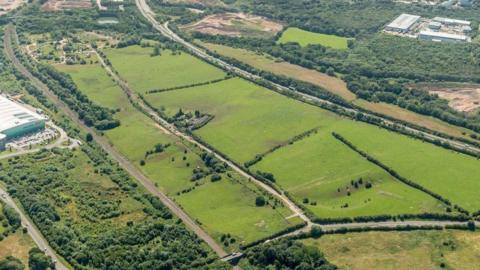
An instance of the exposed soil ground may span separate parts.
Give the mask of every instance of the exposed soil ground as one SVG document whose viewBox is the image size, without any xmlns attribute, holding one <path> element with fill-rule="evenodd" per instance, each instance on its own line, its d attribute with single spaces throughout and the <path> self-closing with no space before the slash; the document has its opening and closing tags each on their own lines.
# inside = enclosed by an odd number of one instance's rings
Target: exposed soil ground
<svg viewBox="0 0 480 270">
<path fill-rule="evenodd" d="M 250 15 L 242 13 L 226 13 L 222 14 L 216 14 L 208 16 L 197 22 L 181 27 L 185 30 L 190 31 L 194 31 L 212 35 L 222 35 L 236 37 L 244 35 L 259 33 L 268 33 L 273 35 L 283 29 L 284 25 L 278 22 L 271 21 L 263 17 Z"/>
<path fill-rule="evenodd" d="M 88 9 L 93 7 L 91 1 L 89 0 L 49 0 L 41 7 L 46 11 L 54 11 L 63 10 L 82 9 Z"/>
<path fill-rule="evenodd" d="M 10 11 L 20 6 L 27 1 L 21 0 L 0 0 L 0 16 L 5 14 Z"/>
<path fill-rule="evenodd" d="M 441 98 L 448 100 L 451 107 L 457 111 L 469 113 L 478 110 L 480 107 L 480 85 L 469 85 L 462 87 L 442 87 L 430 86 L 423 88 L 427 91 L 432 94 L 436 94 Z"/>
</svg>

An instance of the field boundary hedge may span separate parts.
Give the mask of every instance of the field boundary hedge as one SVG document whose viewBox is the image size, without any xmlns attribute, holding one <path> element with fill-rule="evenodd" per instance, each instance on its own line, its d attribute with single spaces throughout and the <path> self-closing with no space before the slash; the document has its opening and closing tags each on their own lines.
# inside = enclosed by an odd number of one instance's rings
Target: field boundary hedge
<svg viewBox="0 0 480 270">
<path fill-rule="evenodd" d="M 319 126 L 314 128 L 306 131 L 298 135 L 296 135 L 285 142 L 277 145 L 266 151 L 260 154 L 258 154 L 251 160 L 247 161 L 244 163 L 244 167 L 248 168 L 254 165 L 259 162 L 266 156 L 282 148 L 300 141 L 314 133 L 315 133 L 319 130 Z"/>
<path fill-rule="evenodd" d="M 332 132 L 332 136 L 369 161 L 374 164 L 381 168 L 387 172 L 393 177 L 407 185 L 411 187 L 419 190 L 430 195 L 432 197 L 440 201 L 449 206 L 452 206 L 452 203 L 447 199 L 440 195 L 404 177 L 400 175 L 394 170 L 381 162 L 367 153 L 361 150 L 352 143 L 338 133 Z M 468 211 L 464 209 L 457 205 L 453 205 L 454 208 L 460 212 L 469 215 Z"/>
<path fill-rule="evenodd" d="M 160 93 L 178 90 L 185 89 L 202 86 L 206 85 L 213 84 L 228 80 L 232 78 L 234 78 L 234 76 L 230 75 L 228 75 L 224 77 L 224 78 L 212 80 L 204 82 L 197 83 L 185 85 L 181 85 L 173 87 L 157 89 L 153 89 L 146 92 L 146 94 L 151 94 Z"/>
</svg>

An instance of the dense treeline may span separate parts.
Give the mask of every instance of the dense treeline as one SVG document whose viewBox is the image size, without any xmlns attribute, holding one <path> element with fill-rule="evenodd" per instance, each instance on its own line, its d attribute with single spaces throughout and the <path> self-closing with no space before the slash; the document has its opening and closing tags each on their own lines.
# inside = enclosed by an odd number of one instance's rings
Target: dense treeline
<svg viewBox="0 0 480 270">
<path fill-rule="evenodd" d="M 90 144 L 84 144 L 81 149 L 86 153 L 94 167 L 93 173 L 111 180 L 113 185 L 107 183 L 106 187 L 89 179 L 80 179 L 77 166 L 82 166 L 81 170 L 91 170 L 82 160 L 79 153 L 64 150 L 42 151 L 26 157 L 10 159 L 2 168 L 0 180 L 7 183 L 9 193 L 20 201 L 26 211 L 43 233 L 53 248 L 77 269 L 130 269 L 134 266 L 138 269 L 191 269 L 202 267 L 211 260 L 213 256 L 198 238 L 173 219 L 171 214 L 156 197 L 143 193 L 128 175 L 113 162 L 106 160 L 105 154 Z M 141 211 L 130 217 L 125 204 L 129 204 Z M 67 209 L 75 209 L 74 217 Z"/>
<path fill-rule="evenodd" d="M 420 114 L 436 117 L 450 124 L 467 128 L 476 132 L 480 132 L 480 113 L 473 114 L 461 113 L 450 107 L 447 100 L 441 99 L 437 96 L 431 95 L 428 92 L 412 89 L 404 85 L 397 83 L 393 80 L 385 79 L 372 80 L 361 76 L 345 76 L 345 80 L 349 89 L 359 97 L 368 100 L 376 102 L 380 101 L 397 105 L 401 107 Z"/>
<path fill-rule="evenodd" d="M 241 266 L 245 269 L 271 269 L 284 270 L 291 269 L 314 270 L 330 270 L 337 269 L 337 267 L 326 260 L 321 252 L 314 247 L 308 247 L 298 242 L 290 240 L 280 240 L 260 245 L 250 249 L 245 253 L 245 257 L 241 262 Z"/>
<path fill-rule="evenodd" d="M 401 107 L 424 115 L 433 116 L 451 124 L 464 127 L 476 131 L 480 131 L 480 114 L 468 114 L 459 112 L 449 107 L 447 101 L 423 91 L 411 87 L 412 82 L 439 80 L 462 81 L 475 81 L 480 82 L 480 67 L 477 62 L 480 57 L 480 47 L 475 45 L 455 44 L 432 44 L 420 41 L 414 41 L 382 35 L 381 40 L 391 42 L 390 48 L 398 52 L 384 52 L 372 56 L 368 49 L 364 49 L 360 44 L 350 54 L 345 51 L 334 50 L 317 45 L 302 47 L 293 43 L 278 45 L 273 42 L 263 42 L 259 39 L 247 38 L 235 38 L 194 34 L 194 37 L 217 43 L 235 47 L 240 47 L 255 51 L 261 51 L 295 64 L 330 74 L 338 73 L 345 74 L 343 78 L 347 83 L 349 89 L 361 98 L 375 102 L 381 101 L 397 105 Z M 325 99 L 325 94 L 317 87 L 296 82 L 292 87 L 304 86 L 299 90 Z M 261 75 L 275 82 L 285 85 L 287 79 L 263 71 Z M 398 46 L 397 43 L 403 44 L 411 42 L 420 44 L 421 48 L 407 45 Z M 227 60 L 232 63 L 243 68 L 247 65 L 231 59 Z M 338 98 L 326 98 L 336 103 L 344 105 L 345 101 L 340 103 Z M 397 64 L 396 59 L 404 59 Z M 422 57 L 415 56 L 424 53 Z M 409 49 L 402 52 L 402 48 Z M 322 92 L 322 96 L 317 95 Z"/>
<path fill-rule="evenodd" d="M 100 11 L 96 9 L 78 9 L 50 12 L 43 10 L 40 2 L 33 2 L 27 7 L 21 10 L 19 16 L 15 19 L 15 23 L 20 31 L 29 33 L 40 34 L 51 32 L 55 34 L 66 33 L 70 33 L 79 29 L 87 31 L 104 30 L 124 33 L 135 34 L 145 32 L 149 32 L 151 28 L 150 24 L 141 16 L 133 1 L 123 1 L 124 11 L 116 9 L 112 9 L 108 11 Z M 97 20 L 103 17 L 115 17 L 119 22 L 115 24 L 99 24 Z"/>
<path fill-rule="evenodd" d="M 243 10 L 267 17 L 272 19 L 284 21 L 289 25 L 302 28 L 310 31 L 329 34 L 334 34 L 342 36 L 354 37 L 365 36 L 376 32 L 393 18 L 402 13 L 409 13 L 418 14 L 424 16 L 452 16 L 452 10 L 437 6 L 396 3 L 395 1 L 385 0 L 363 0 L 359 1 L 339 0 L 324 0 L 320 1 L 304 0 L 255 0 L 248 3 L 242 3 L 241 7 Z M 455 15 L 465 19 L 475 20 L 478 19 L 478 9 L 466 9 L 464 10 L 454 10 Z M 476 4 L 478 8 L 480 4 Z"/>
<path fill-rule="evenodd" d="M 350 42 L 348 50 L 338 50 L 317 45 L 301 46 L 295 43 L 277 44 L 274 39 L 269 39 L 246 37 L 238 38 L 222 36 L 211 36 L 194 32 L 193 37 L 216 43 L 263 52 L 291 63 L 333 75 L 337 73 L 343 74 L 357 96 L 374 102 L 381 101 L 397 105 L 421 114 L 436 117 L 451 124 L 461 126 L 479 132 L 480 114 L 467 114 L 456 111 L 448 106 L 447 102 L 418 89 L 411 89 L 412 82 L 425 81 L 443 81 L 480 82 L 480 67 L 478 63 L 480 56 L 480 47 L 477 43 L 452 44 L 428 42 L 376 33 L 388 22 L 403 11 L 421 15 L 426 17 L 445 16 L 472 20 L 474 29 L 478 29 L 478 17 L 479 5 L 466 9 L 448 9 L 423 5 L 408 5 L 395 3 L 391 1 L 377 1 L 369 0 L 352 2 L 348 1 L 288 1 L 256 0 L 254 5 L 242 6 L 248 11 L 269 17 L 282 19 L 293 26 L 316 32 L 358 37 L 356 41 Z M 393 81 L 394 85 L 385 86 Z M 355 16 L 346 16 L 355 12 Z M 476 30 L 471 35 L 477 35 Z"/>
</svg>

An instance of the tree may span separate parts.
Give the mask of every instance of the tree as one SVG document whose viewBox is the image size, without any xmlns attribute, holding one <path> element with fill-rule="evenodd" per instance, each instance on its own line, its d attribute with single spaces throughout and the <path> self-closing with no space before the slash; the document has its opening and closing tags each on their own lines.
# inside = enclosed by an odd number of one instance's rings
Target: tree
<svg viewBox="0 0 480 270">
<path fill-rule="evenodd" d="M 255 203 L 257 207 L 261 207 L 265 206 L 266 202 L 265 198 L 262 196 L 257 196 L 256 199 Z"/>
<path fill-rule="evenodd" d="M 19 215 L 12 207 L 5 205 L 3 205 L 3 213 L 5 216 L 9 224 L 14 230 L 18 229 L 21 225 L 21 220 Z"/>
<path fill-rule="evenodd" d="M 89 142 L 93 141 L 93 135 L 91 133 L 87 133 L 86 137 L 86 141 Z"/>
<path fill-rule="evenodd" d="M 32 248 L 29 252 L 29 268 L 32 270 L 46 270 L 50 268 L 55 268 L 53 267 L 52 266 L 53 262 L 52 262 L 51 258 L 44 254 L 40 249 L 36 248 Z"/>
<path fill-rule="evenodd" d="M 24 266 L 21 261 L 14 257 L 10 256 L 9 256 L 2 260 L 0 260 L 0 270 L 23 270 L 24 268 Z"/>
</svg>

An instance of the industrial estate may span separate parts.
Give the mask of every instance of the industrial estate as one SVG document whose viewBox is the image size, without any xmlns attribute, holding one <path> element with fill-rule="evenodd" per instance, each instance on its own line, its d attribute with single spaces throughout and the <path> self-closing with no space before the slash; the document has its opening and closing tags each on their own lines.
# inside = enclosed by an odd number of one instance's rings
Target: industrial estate
<svg viewBox="0 0 480 270">
<path fill-rule="evenodd" d="M 0 95 L 0 150 L 4 150 L 7 141 L 37 132 L 45 130 L 45 123 L 46 119 L 35 112 L 32 111 L 11 100 L 4 96 Z"/>
<path fill-rule="evenodd" d="M 480 264 L 480 85 L 480 0 L 319 0 L 44 0 L 20 1 L 4 0 L 0 18 L 0 270 L 229 270 L 338 270 L 456 270 L 477 269 Z"/>
<path fill-rule="evenodd" d="M 471 21 L 468 21 L 455 19 L 440 17 L 435 17 L 432 19 L 427 19 L 416 15 L 402 14 L 385 27 L 385 31 L 388 33 L 396 34 L 407 37 L 416 38 L 422 40 L 426 40 L 440 42 L 447 42 L 451 43 L 460 42 L 471 42 L 472 38 L 468 36 L 472 31 Z"/>
</svg>

